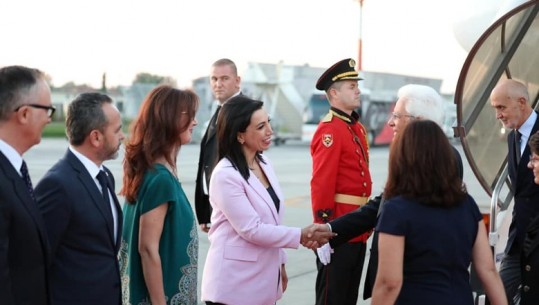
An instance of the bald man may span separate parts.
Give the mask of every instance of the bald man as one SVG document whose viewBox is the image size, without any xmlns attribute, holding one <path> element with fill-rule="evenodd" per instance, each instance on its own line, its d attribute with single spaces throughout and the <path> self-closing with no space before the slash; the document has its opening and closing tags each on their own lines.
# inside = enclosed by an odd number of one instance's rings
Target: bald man
<svg viewBox="0 0 539 305">
<path fill-rule="evenodd" d="M 521 266 L 520 262 L 522 248 L 527 228 L 531 220 L 539 214 L 539 186 L 534 183 L 533 172 L 526 167 L 529 161 L 530 149 L 527 144 L 529 137 L 539 130 L 538 113 L 532 109 L 529 100 L 528 92 L 525 85 L 517 81 L 509 79 L 500 81 L 492 91 L 490 97 L 491 105 L 495 110 L 496 116 L 506 128 L 512 129 L 508 136 L 508 167 L 512 191 L 514 195 L 514 205 L 511 224 L 509 230 L 507 246 L 501 263 L 500 272 L 508 298 L 509 304 L 514 304 L 514 297 L 519 294 L 518 287 L 521 283 Z M 521 291 L 525 292 L 529 288 L 523 287 Z"/>
</svg>

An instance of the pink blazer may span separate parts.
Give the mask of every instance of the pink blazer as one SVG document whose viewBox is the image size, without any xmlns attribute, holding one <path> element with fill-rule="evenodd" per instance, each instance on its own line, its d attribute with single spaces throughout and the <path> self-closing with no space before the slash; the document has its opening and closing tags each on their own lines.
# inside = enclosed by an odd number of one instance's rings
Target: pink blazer
<svg viewBox="0 0 539 305">
<path fill-rule="evenodd" d="M 210 244 L 203 272 L 201 292 L 201 300 L 234 305 L 273 305 L 283 295 L 280 277 L 280 266 L 286 262 L 286 255 L 283 248 L 298 248 L 300 243 L 301 229 L 288 227 L 281 225 L 285 207 L 282 192 L 269 160 L 264 156 L 266 164 L 260 163 L 261 167 L 280 200 L 280 208 L 278 212 L 268 192 L 252 172 L 247 182 L 226 158 L 221 160 L 213 171 L 209 188 L 210 200 L 213 210 L 211 218 L 211 228 L 208 235 Z"/>
</svg>

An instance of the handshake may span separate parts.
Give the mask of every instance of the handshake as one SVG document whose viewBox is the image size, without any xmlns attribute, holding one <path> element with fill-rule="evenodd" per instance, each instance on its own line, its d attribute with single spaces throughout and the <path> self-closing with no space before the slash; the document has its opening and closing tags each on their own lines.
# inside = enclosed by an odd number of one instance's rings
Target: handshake
<svg viewBox="0 0 539 305">
<path fill-rule="evenodd" d="M 301 230 L 301 238 L 300 243 L 305 247 L 314 250 L 319 247 L 329 242 L 330 239 L 334 236 L 336 236 L 336 234 L 332 232 L 329 226 L 325 224 L 311 224 Z"/>
<path fill-rule="evenodd" d="M 338 234 L 332 232 L 329 226 L 325 224 L 311 224 L 301 230 L 301 238 L 300 243 L 305 247 L 317 251 L 318 257 L 322 263 L 322 264 L 326 265 L 330 263 L 332 250 L 328 242 L 332 238 Z"/>
</svg>

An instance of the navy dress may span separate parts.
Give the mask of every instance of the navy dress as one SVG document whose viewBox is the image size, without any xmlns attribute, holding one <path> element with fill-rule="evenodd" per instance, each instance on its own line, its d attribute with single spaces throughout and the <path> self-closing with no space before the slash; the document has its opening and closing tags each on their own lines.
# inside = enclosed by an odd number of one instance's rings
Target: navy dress
<svg viewBox="0 0 539 305">
<path fill-rule="evenodd" d="M 403 265 L 403 284 L 399 295 L 395 304 L 402 305 L 408 304 L 467 305 L 474 305 L 471 285 L 470 284 L 469 271 L 473 246 L 477 235 L 478 223 L 482 218 L 476 202 L 468 195 L 464 202 L 457 207 L 449 208 L 432 207 L 401 197 L 396 197 L 387 201 L 383 208 L 376 230 L 385 233 L 405 237 L 405 245 Z"/>
</svg>

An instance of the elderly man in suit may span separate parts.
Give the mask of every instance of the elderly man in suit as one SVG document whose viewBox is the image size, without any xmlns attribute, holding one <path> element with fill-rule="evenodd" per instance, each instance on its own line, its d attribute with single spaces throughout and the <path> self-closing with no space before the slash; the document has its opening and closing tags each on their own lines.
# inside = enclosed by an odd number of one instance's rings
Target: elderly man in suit
<svg viewBox="0 0 539 305">
<path fill-rule="evenodd" d="M 52 305 L 88 304 L 115 305 L 121 304 L 121 288 L 119 267 L 117 256 L 120 246 L 122 222 L 122 212 L 114 191 L 114 178 L 103 162 L 117 157 L 120 145 L 124 138 L 120 114 L 108 96 L 100 93 L 82 93 L 70 104 L 67 112 L 66 127 L 70 145 L 64 157 L 57 162 L 46 174 L 36 187 L 36 199 L 43 215 L 50 240 L 53 259 L 51 273 Z"/>
<path fill-rule="evenodd" d="M 414 120 L 430 120 L 435 122 L 441 127 L 444 121 L 444 110 L 442 97 L 432 88 L 427 86 L 415 84 L 409 84 L 400 88 L 398 92 L 398 98 L 393 111 L 388 121 L 388 125 L 393 129 L 395 135 L 403 131 L 408 124 Z M 384 203 L 383 193 L 369 200 L 367 204 L 352 212 L 333 220 L 328 223 L 332 230 L 339 235 L 334 238 L 326 245 L 319 249 L 324 259 L 324 263 L 331 262 L 331 257 L 330 250 L 341 245 L 357 235 L 362 234 L 375 227 Z M 373 236 L 370 256 L 364 285 L 363 298 L 368 300 L 371 296 L 377 272 L 378 262 L 378 232 L 374 232 Z M 463 179 L 463 166 L 461 157 L 458 151 L 453 147 L 459 177 Z"/>
<path fill-rule="evenodd" d="M 213 63 L 210 78 L 210 82 L 212 91 L 219 104 L 209 122 L 206 132 L 201 140 L 200 149 L 199 161 L 197 173 L 195 193 L 195 206 L 197 218 L 200 227 L 202 231 L 207 233 L 209 231 L 211 214 L 212 210 L 209 200 L 209 196 L 208 192 L 211 173 L 217 163 L 217 142 L 216 137 L 217 129 L 216 127 L 217 117 L 223 104 L 231 98 L 237 95 L 241 94 L 240 85 L 241 79 L 237 72 L 237 68 L 234 62 L 229 59 L 223 58 Z"/>
<path fill-rule="evenodd" d="M 513 304 L 513 299 L 518 293 L 518 287 L 521 283 L 521 275 L 520 271 L 522 250 L 527 229 L 532 219 L 539 215 L 539 185 L 535 184 L 533 173 L 526 167 L 529 161 L 530 149 L 526 144 L 531 136 L 539 130 L 538 113 L 533 110 L 529 102 L 528 92 L 525 85 L 512 79 L 506 79 L 500 81 L 492 91 L 490 97 L 491 105 L 495 110 L 497 119 L 501 121 L 505 128 L 512 129 L 508 136 L 508 166 L 514 200 L 513 216 L 509 231 L 508 240 L 500 268 L 500 273 L 510 305 Z"/>
<path fill-rule="evenodd" d="M 42 130 L 50 121 L 55 108 L 51 105 L 51 93 L 43 73 L 38 70 L 20 66 L 10 66 L 0 69 L 0 301 L 2 305 L 35 304 L 50 304 L 47 279 L 48 275 L 47 271 L 50 258 L 47 236 L 43 220 L 37 208 L 27 167 L 22 155 L 33 146 L 40 142 Z"/>
</svg>

